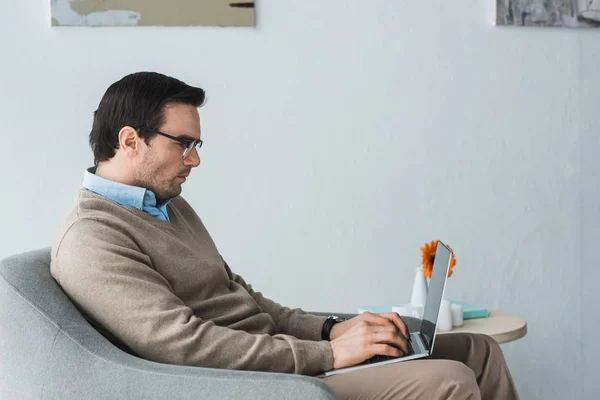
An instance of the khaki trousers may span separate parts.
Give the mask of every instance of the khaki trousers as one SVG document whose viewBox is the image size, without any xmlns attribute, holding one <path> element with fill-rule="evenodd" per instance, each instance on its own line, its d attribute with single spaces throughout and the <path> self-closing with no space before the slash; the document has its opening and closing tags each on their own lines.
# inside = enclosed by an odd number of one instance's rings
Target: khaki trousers
<svg viewBox="0 0 600 400">
<path fill-rule="evenodd" d="M 408 399 L 440 400 L 444 399 L 495 400 L 508 400 L 519 399 L 517 392 L 499 345 L 491 338 L 485 335 L 456 333 L 458 334 L 436 335 L 433 356 L 426 359 L 403 362 L 365 369 L 322 378 L 337 394 L 342 399 Z"/>
</svg>

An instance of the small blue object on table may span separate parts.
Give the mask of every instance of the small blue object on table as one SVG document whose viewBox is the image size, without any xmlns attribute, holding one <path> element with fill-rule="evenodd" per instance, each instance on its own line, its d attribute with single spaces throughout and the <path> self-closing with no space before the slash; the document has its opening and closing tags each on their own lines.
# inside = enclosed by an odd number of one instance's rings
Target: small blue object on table
<svg viewBox="0 0 600 400">
<path fill-rule="evenodd" d="M 463 310 L 463 319 L 468 319 L 485 318 L 489 317 L 489 313 L 486 309 L 479 307 L 474 306 L 469 304 L 455 301 L 451 301 L 452 304 L 457 304 L 462 306 Z"/>
<path fill-rule="evenodd" d="M 455 301 L 451 301 L 452 304 L 457 304 L 463 306 L 463 319 L 467 320 L 468 319 L 485 318 L 489 317 L 489 313 L 486 309 L 465 303 Z M 365 306 L 357 308 L 359 313 L 366 311 L 374 313 L 385 313 L 392 312 L 392 305 L 375 305 L 373 306 Z"/>
</svg>

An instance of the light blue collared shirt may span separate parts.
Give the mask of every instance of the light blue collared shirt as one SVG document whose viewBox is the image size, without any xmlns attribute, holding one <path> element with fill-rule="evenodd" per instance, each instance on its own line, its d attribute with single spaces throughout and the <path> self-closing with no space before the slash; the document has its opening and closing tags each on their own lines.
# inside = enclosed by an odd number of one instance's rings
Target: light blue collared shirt
<svg viewBox="0 0 600 400">
<path fill-rule="evenodd" d="M 84 172 L 83 187 L 91 191 L 107 198 L 121 205 L 135 208 L 144 211 L 157 219 L 170 222 L 167 209 L 168 200 L 158 205 L 155 194 L 151 191 L 141 187 L 133 186 L 120 183 L 105 179 L 96 175 L 96 167 L 90 167 Z"/>
</svg>

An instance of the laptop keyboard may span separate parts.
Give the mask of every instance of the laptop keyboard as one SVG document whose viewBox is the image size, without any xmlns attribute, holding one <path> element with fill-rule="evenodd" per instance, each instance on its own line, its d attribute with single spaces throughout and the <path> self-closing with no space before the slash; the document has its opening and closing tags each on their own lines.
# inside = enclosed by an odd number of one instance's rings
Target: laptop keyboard
<svg viewBox="0 0 600 400">
<path fill-rule="evenodd" d="M 363 364 L 371 364 L 389 360 L 397 358 L 401 358 L 401 357 L 397 357 L 382 355 L 376 355 L 366 360 Z M 411 341 L 408 341 L 409 353 L 403 356 L 402 357 L 404 357 L 409 356 L 415 354 Z"/>
</svg>

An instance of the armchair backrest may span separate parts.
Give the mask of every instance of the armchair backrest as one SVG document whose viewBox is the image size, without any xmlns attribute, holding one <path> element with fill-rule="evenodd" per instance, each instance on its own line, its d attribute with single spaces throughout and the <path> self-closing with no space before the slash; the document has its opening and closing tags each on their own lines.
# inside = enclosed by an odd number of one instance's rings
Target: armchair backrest
<svg viewBox="0 0 600 400">
<path fill-rule="evenodd" d="M 53 342 L 62 326 L 69 325 L 88 324 L 50 275 L 49 267 L 50 259 L 50 248 L 45 248 L 9 257 L 0 262 L 0 376 L 4 377 L 10 384 L 1 388 L 0 397 L 17 398 L 27 393 L 26 397 L 40 398 L 43 385 L 46 363 Z"/>
</svg>

